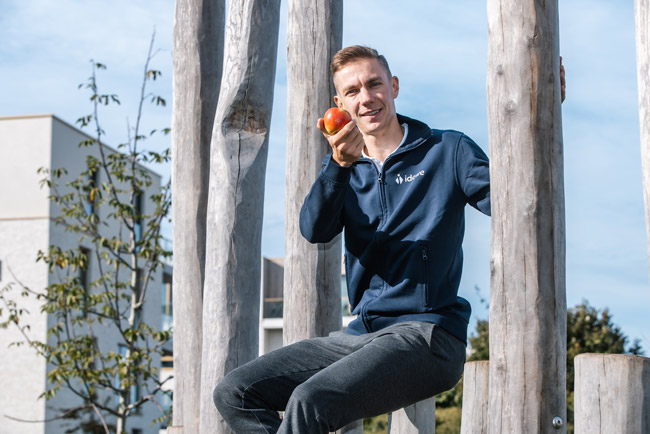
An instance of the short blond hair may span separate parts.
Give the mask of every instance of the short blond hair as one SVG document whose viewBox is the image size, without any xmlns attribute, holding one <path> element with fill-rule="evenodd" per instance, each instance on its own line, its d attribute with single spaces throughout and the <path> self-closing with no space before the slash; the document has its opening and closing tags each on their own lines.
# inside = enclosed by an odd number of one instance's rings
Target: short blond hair
<svg viewBox="0 0 650 434">
<path fill-rule="evenodd" d="M 370 47 L 361 45 L 353 45 L 339 50 L 333 57 L 330 66 L 332 76 L 348 64 L 360 59 L 377 59 L 384 68 L 389 78 L 392 76 L 388 63 L 385 57 L 381 55 L 374 49 Z"/>
</svg>

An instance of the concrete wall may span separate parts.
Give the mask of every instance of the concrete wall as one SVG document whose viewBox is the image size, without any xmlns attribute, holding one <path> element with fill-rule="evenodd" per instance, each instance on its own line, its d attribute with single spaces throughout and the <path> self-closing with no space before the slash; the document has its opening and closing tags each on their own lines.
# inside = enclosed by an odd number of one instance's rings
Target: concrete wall
<svg viewBox="0 0 650 434">
<path fill-rule="evenodd" d="M 65 231 L 62 227 L 54 225 L 49 217 L 58 214 L 58 208 L 47 199 L 48 191 L 38 185 L 44 175 L 35 173 L 39 167 L 58 168 L 65 167 L 70 175 L 60 181 L 61 186 L 86 169 L 86 156 L 91 152 L 97 154 L 97 147 L 79 148 L 78 144 L 89 137 L 77 129 L 51 115 L 25 117 L 0 118 L 0 186 L 0 220 L 0 260 L 2 264 L 1 288 L 11 279 L 6 266 L 11 266 L 22 281 L 36 289 L 42 289 L 59 278 L 50 274 L 42 263 L 34 263 L 39 249 L 46 251 L 52 243 L 66 249 L 79 246 L 79 236 Z M 27 348 L 5 350 L 7 344 L 17 337 L 15 330 L 0 330 L 0 384 L 9 386 L 9 393 L 0 394 L 0 407 L 2 413 L 26 419 L 40 420 L 58 415 L 61 409 L 70 408 L 80 404 L 79 398 L 64 390 L 60 391 L 55 398 L 46 403 L 35 398 L 45 390 L 45 362 Z M 156 329 L 161 327 L 161 303 L 162 267 L 149 286 L 142 320 Z M 0 433 L 50 434 L 63 432 L 70 423 L 52 422 L 45 424 L 26 424 L 8 425 L 0 413 Z M 154 404 L 147 404 L 138 416 L 132 417 L 127 427 L 129 431 L 136 427 L 146 433 L 158 432 L 158 427 L 150 427 L 150 422 L 160 415 Z M 36 339 L 44 341 L 46 328 L 54 324 L 54 318 L 41 315 L 39 307 L 35 303 L 30 307 L 32 330 Z M 118 351 L 118 335 L 109 327 L 98 327 L 95 332 L 99 340 L 102 352 Z M 88 279 L 95 280 L 100 274 L 97 258 L 91 257 Z M 112 224 L 103 230 L 105 235 L 118 233 L 118 225 Z M 144 213 L 150 212 L 154 207 L 148 196 L 144 202 Z M 156 186 L 160 186 L 160 177 L 152 173 Z M 82 245 L 94 252 L 89 242 L 81 241 Z M 160 358 L 154 357 L 154 366 L 160 366 Z M 105 217 L 107 210 L 100 210 L 100 216 Z M 102 173 L 98 182 L 107 181 Z M 148 390 L 143 386 L 140 393 L 146 394 Z M 114 396 L 106 396 L 110 401 Z"/>
</svg>

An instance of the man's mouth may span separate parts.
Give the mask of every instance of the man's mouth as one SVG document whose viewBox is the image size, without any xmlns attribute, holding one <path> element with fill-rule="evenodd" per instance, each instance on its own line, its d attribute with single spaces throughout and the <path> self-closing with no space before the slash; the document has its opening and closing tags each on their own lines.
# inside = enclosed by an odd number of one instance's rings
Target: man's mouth
<svg viewBox="0 0 650 434">
<path fill-rule="evenodd" d="M 361 116 L 373 116 L 377 114 L 381 111 L 381 109 L 377 109 L 372 111 L 363 113 Z"/>
</svg>

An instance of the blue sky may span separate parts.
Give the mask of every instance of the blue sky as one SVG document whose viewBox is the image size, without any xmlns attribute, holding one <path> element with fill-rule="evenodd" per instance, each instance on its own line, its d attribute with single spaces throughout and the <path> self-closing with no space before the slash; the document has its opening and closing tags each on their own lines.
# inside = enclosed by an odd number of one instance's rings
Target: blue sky
<svg viewBox="0 0 650 434">
<path fill-rule="evenodd" d="M 567 71 L 567 99 L 563 106 L 567 248 L 567 303 L 570 308 L 585 299 L 598 308 L 608 307 L 615 321 L 630 338 L 639 338 L 650 354 L 650 291 L 642 193 L 637 96 L 633 3 L 614 0 L 561 0 L 560 5 L 560 31 L 561 51 Z M 170 126 L 171 98 L 173 0 L 0 0 L 0 112 L 0 116 L 43 113 L 52 113 L 70 123 L 90 111 L 88 95 L 76 87 L 90 76 L 90 58 L 109 66 L 99 77 L 102 90 L 120 95 L 123 105 L 106 109 L 100 116 L 110 144 L 116 145 L 126 139 L 127 119 L 133 124 L 145 54 L 155 28 L 157 53 L 151 65 L 164 73 L 150 90 L 165 97 L 170 105 L 165 108 L 146 107 L 145 128 Z M 400 95 L 396 102 L 398 112 L 423 120 L 434 128 L 453 128 L 467 133 L 489 154 L 485 88 L 487 43 L 486 2 L 471 0 L 443 1 L 345 0 L 343 45 L 360 43 L 375 47 L 388 58 L 393 73 L 400 78 Z M 282 6 L 278 62 L 266 184 L 265 215 L 262 250 L 265 256 L 283 256 L 286 97 L 285 38 L 287 1 Z M 487 318 L 487 313 L 473 287 L 479 286 L 484 297 L 489 295 L 489 253 L 490 219 L 468 207 L 464 272 L 460 292 L 474 304 L 474 318 Z M 168 144 L 161 140 L 150 145 L 159 149 Z M 168 178 L 169 167 L 157 169 Z M 309 128 L 316 120 L 300 120 Z"/>
</svg>

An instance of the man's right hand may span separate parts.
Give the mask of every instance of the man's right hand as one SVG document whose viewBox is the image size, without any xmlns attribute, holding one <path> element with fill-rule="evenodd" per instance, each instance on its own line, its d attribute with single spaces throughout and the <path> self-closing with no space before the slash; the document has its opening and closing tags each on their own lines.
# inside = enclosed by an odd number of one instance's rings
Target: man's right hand
<svg viewBox="0 0 650 434">
<path fill-rule="evenodd" d="M 323 118 L 318 118 L 317 128 L 321 130 L 331 147 L 333 152 L 332 159 L 341 166 L 346 167 L 351 165 L 356 161 L 360 159 L 365 145 L 362 134 L 356 126 L 356 120 L 349 121 L 339 132 L 332 135 L 328 134 L 324 126 L 324 122 Z"/>
</svg>

